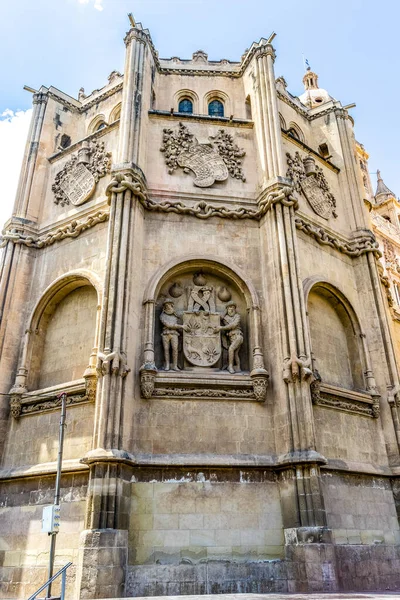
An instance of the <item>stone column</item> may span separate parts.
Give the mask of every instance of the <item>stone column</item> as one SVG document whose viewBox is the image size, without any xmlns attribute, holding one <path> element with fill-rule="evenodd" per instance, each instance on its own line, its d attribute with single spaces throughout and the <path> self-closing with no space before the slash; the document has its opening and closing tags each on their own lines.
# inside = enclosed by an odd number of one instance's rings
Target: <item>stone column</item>
<svg viewBox="0 0 400 600">
<path fill-rule="evenodd" d="M 39 93 L 33 94 L 33 111 L 24 158 L 24 160 L 20 175 L 16 198 L 13 215 L 17 217 L 26 217 L 30 194 L 39 148 L 39 144 L 44 120 L 48 96 L 44 93 Z"/>
<path fill-rule="evenodd" d="M 126 55 L 117 162 L 113 166 L 113 179 L 107 189 L 110 211 L 106 259 L 106 267 L 98 344 L 96 405 L 93 447 L 84 460 L 90 469 L 87 506 L 86 529 L 81 535 L 80 562 L 78 566 L 77 591 L 81 598 L 123 597 L 128 548 L 128 531 L 130 496 L 130 473 L 122 463 L 130 456 L 124 445 L 124 429 L 129 430 L 129 412 L 133 401 L 136 377 L 135 358 L 132 348 L 137 339 L 129 341 L 128 331 L 130 327 L 128 308 L 137 303 L 137 298 L 132 298 L 132 278 L 140 272 L 141 236 L 137 233 L 143 230 L 143 204 L 147 198 L 145 178 L 140 168 L 142 138 L 144 133 L 142 122 L 148 108 L 149 98 L 145 100 L 143 92 L 148 86 L 150 52 L 148 35 L 138 23 L 125 37 Z M 89 567 L 96 564 L 96 573 Z M 140 306 L 132 312 L 140 313 Z M 129 407 L 124 401 L 129 398 Z"/>
<path fill-rule="evenodd" d="M 20 342 L 23 335 L 24 320 L 21 316 L 26 308 L 26 302 L 27 293 L 31 280 L 31 272 L 32 262 L 35 250 L 19 243 L 21 237 L 27 230 L 31 233 L 33 224 L 26 221 L 35 168 L 39 151 L 39 143 L 46 111 L 47 95 L 43 93 L 36 93 L 33 97 L 33 112 L 14 207 L 13 214 L 3 237 L 3 249 L 0 268 L 0 417 L 0 456 L 2 455 L 6 434 L 9 415 L 9 402 L 8 393 L 13 382 L 17 365 Z M 3 315 L 7 315 L 7 319 L 3 319 Z"/>
<path fill-rule="evenodd" d="M 323 571 L 330 574 L 324 584 L 328 592 L 337 589 L 334 550 L 327 524 L 321 482 L 320 466 L 326 463 L 326 459 L 316 451 L 314 420 L 310 388 L 313 378 L 308 327 L 302 282 L 300 276 L 295 216 L 297 204 L 289 181 L 281 179 L 267 189 L 263 201 L 268 209 L 261 223 L 261 235 L 265 254 L 264 275 L 266 290 L 273 285 L 276 294 L 265 326 L 276 350 L 271 358 L 271 378 L 277 400 L 274 419 L 287 560 L 302 563 L 299 568 L 306 569 L 308 560 L 313 562 L 314 568 L 317 562 L 321 578 Z M 315 580 L 310 576 L 309 590 L 321 591 L 321 580 Z M 327 544 L 321 554 L 318 544 Z"/>
<path fill-rule="evenodd" d="M 336 109 L 335 112 L 337 120 L 337 124 L 342 151 L 344 167 L 343 172 L 340 176 L 345 180 L 342 189 L 342 193 L 347 198 L 347 202 L 351 207 L 351 214 L 348 216 L 353 217 L 356 229 L 368 228 L 368 224 L 367 215 L 363 205 L 363 200 L 360 189 L 357 170 L 355 142 L 350 119 L 346 110 L 342 109 Z"/>
<path fill-rule="evenodd" d="M 326 590 L 336 590 L 337 583 L 334 565 L 334 547 L 329 545 L 322 560 L 318 550 L 318 544 L 332 542 L 327 525 L 321 484 L 320 465 L 327 462 L 316 450 L 313 413 L 310 387 L 313 380 L 309 335 L 302 282 L 300 276 L 297 237 L 294 219 L 297 202 L 292 193 L 291 182 L 285 178 L 286 168 L 283 159 L 280 125 L 273 65 L 274 51 L 269 44 L 260 47 L 256 55 L 256 71 L 259 84 L 257 103 L 261 108 L 258 116 L 261 122 L 255 125 L 258 132 L 262 166 L 265 156 L 264 189 L 260 195 L 260 208 L 264 207 L 265 215 L 261 222 L 261 240 L 264 250 L 263 278 L 265 282 L 265 298 L 272 286 L 276 292 L 276 303 L 269 312 L 269 318 L 265 324 L 270 342 L 281 349 L 271 359 L 271 380 L 278 400 L 275 417 L 276 436 L 287 560 L 302 563 L 301 568 L 306 568 L 304 546 L 313 548 L 311 560 L 317 563 L 321 574 L 325 563 L 329 563 L 329 579 L 326 583 Z M 315 590 L 319 587 L 319 582 L 315 582 Z"/>
<path fill-rule="evenodd" d="M 117 163 L 138 163 L 139 153 L 139 145 L 141 128 L 143 105 L 144 101 L 143 97 L 143 93 L 145 70 L 145 57 L 148 50 L 147 45 L 148 37 L 139 24 L 128 32 L 124 40 L 126 45 L 126 51 L 123 92 L 119 134 L 118 154 Z"/>
<path fill-rule="evenodd" d="M 256 99 L 257 115 L 255 120 L 256 132 L 258 139 L 260 152 L 261 166 L 264 173 L 264 183 L 279 176 L 284 176 L 284 170 L 281 141 L 281 135 L 273 66 L 275 58 L 274 50 L 271 44 L 260 45 L 255 55 L 256 90 Z"/>
</svg>

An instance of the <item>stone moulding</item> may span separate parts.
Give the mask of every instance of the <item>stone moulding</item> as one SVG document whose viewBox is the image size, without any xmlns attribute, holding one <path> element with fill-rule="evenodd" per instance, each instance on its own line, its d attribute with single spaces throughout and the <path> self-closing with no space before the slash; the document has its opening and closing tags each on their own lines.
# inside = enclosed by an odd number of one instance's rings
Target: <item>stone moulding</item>
<svg viewBox="0 0 400 600">
<path fill-rule="evenodd" d="M 91 376 L 86 378 L 65 384 L 66 385 L 59 385 L 41 390 L 19 394 L 10 394 L 10 407 L 11 415 L 16 419 L 28 415 L 51 411 L 60 408 L 61 402 L 59 395 L 63 392 L 67 392 L 67 407 L 95 401 L 97 379 Z"/>
<path fill-rule="evenodd" d="M 358 392 L 341 388 L 318 381 L 314 381 L 311 385 L 311 394 L 313 405 L 326 408 L 339 410 L 345 412 L 373 418 L 378 418 L 380 413 L 379 406 L 379 396 L 373 396 L 365 392 Z"/>
<path fill-rule="evenodd" d="M 107 221 L 109 217 L 109 211 L 99 211 L 81 220 L 74 220 L 53 232 L 49 232 L 44 236 L 39 237 L 27 236 L 11 230 L 6 231 L 1 238 L 0 248 L 6 245 L 9 240 L 17 244 L 22 244 L 30 247 L 41 248 L 49 246 L 58 241 L 69 238 L 75 238 L 88 229 L 100 223 Z"/>
<path fill-rule="evenodd" d="M 232 375 L 218 373 L 206 375 L 194 373 L 182 373 L 178 374 L 174 372 L 167 373 L 163 372 L 158 372 L 154 374 L 154 385 L 150 396 L 147 396 L 148 399 L 154 399 L 205 400 L 264 401 L 265 397 L 257 397 L 254 391 L 253 382 L 250 375 Z"/>
<path fill-rule="evenodd" d="M 313 225 L 302 218 L 298 216 L 295 219 L 296 228 L 313 238 L 321 245 L 327 245 L 351 257 L 356 258 L 368 252 L 373 252 L 377 258 L 381 258 L 382 254 L 379 249 L 379 245 L 372 233 L 367 234 L 359 237 L 353 241 L 342 241 L 321 227 Z"/>
</svg>

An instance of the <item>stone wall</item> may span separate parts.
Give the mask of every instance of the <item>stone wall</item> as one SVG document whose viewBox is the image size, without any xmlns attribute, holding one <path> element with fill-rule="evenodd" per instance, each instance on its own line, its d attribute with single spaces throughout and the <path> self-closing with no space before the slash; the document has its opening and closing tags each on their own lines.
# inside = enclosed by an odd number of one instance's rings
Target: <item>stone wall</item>
<svg viewBox="0 0 400 600">
<path fill-rule="evenodd" d="M 41 478 L 10 480 L 2 485 L 0 508 L 0 598 L 20 597 L 28 597 L 38 589 L 47 579 L 50 542 L 49 536 L 41 531 L 42 508 L 53 503 L 55 478 L 42 476 Z M 74 592 L 76 566 L 78 555 L 79 535 L 84 526 L 87 485 L 87 473 L 63 474 L 61 493 L 61 524 L 56 543 L 55 572 L 70 560 L 75 564 L 68 569 L 67 586 L 67 593 L 71 598 Z M 56 584 L 51 592 L 57 593 L 60 584 Z"/>
<path fill-rule="evenodd" d="M 281 559 L 283 552 L 283 529 L 278 488 L 272 477 L 269 481 L 246 481 L 246 474 L 243 482 L 201 481 L 204 473 L 197 473 L 197 481 L 183 481 L 155 483 L 132 483 L 132 494 L 130 532 L 130 564 L 164 564 L 197 563 L 202 560 L 232 560 L 236 561 Z"/>
</svg>

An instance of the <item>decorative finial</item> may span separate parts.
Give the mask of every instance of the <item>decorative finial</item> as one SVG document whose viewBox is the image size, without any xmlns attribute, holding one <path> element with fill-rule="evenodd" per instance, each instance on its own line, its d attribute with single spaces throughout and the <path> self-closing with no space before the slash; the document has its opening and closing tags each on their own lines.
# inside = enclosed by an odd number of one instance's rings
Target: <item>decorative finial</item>
<svg viewBox="0 0 400 600">
<path fill-rule="evenodd" d="M 382 178 L 380 170 L 378 168 L 377 173 L 377 187 L 375 195 L 375 200 L 379 203 L 384 202 L 390 198 L 395 198 L 395 194 L 387 187 Z"/>
<path fill-rule="evenodd" d="M 130 14 L 129 12 L 128 17 L 130 21 L 131 26 L 133 29 L 136 25 L 135 21 L 131 12 Z"/>
</svg>

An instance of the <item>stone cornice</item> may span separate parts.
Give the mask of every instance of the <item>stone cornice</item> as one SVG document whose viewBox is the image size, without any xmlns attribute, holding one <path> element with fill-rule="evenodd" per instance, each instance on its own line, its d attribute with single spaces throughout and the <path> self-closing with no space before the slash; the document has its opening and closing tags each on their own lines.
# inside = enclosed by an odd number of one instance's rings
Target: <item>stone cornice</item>
<svg viewBox="0 0 400 600">
<path fill-rule="evenodd" d="M 152 118 L 162 118 L 179 119 L 179 121 L 189 121 L 213 123 L 220 125 L 234 127 L 254 128 L 254 124 L 253 121 L 248 120 L 224 117 L 215 117 L 207 115 L 177 113 L 169 111 L 157 110 L 149 110 L 148 113 Z"/>
<path fill-rule="evenodd" d="M 321 226 L 313 224 L 302 216 L 297 215 L 295 219 L 295 224 L 297 229 L 303 232 L 311 237 L 321 245 L 326 245 L 352 258 L 356 258 L 368 252 L 373 252 L 377 258 L 381 258 L 382 254 L 379 249 L 379 245 L 371 231 L 365 229 L 365 233 L 352 240 L 345 240 L 336 234 L 329 232 Z"/>
<path fill-rule="evenodd" d="M 306 108 L 302 108 L 295 102 L 285 94 L 284 94 L 278 90 L 277 91 L 277 97 L 281 100 L 287 104 L 297 112 L 304 118 L 308 120 L 312 120 Z"/>
<path fill-rule="evenodd" d="M 340 172 L 340 168 L 335 165 L 330 161 L 324 158 L 317 152 L 300 140 L 297 139 L 288 133 L 288 131 L 282 128 L 281 129 L 284 138 L 288 140 L 304 150 L 307 154 L 311 154 L 321 162 L 325 166 L 337 174 Z"/>
<path fill-rule="evenodd" d="M 8 230 L 4 232 L 0 239 L 0 248 L 5 246 L 8 241 L 18 244 L 40 249 L 51 245 L 59 241 L 69 238 L 75 238 L 85 231 L 100 223 L 107 221 L 109 217 L 108 210 L 99 210 L 79 220 L 73 219 L 66 224 L 60 227 L 54 228 L 42 236 L 27 235 L 13 230 Z"/>
<path fill-rule="evenodd" d="M 119 127 L 120 119 L 119 119 L 109 124 L 103 128 L 81 139 L 73 144 L 62 150 L 50 156 L 47 160 L 51 163 L 53 163 L 68 155 L 72 153 L 81 147 L 83 142 L 88 141 L 94 140 L 102 137 L 106 135 L 114 129 Z"/>
</svg>

